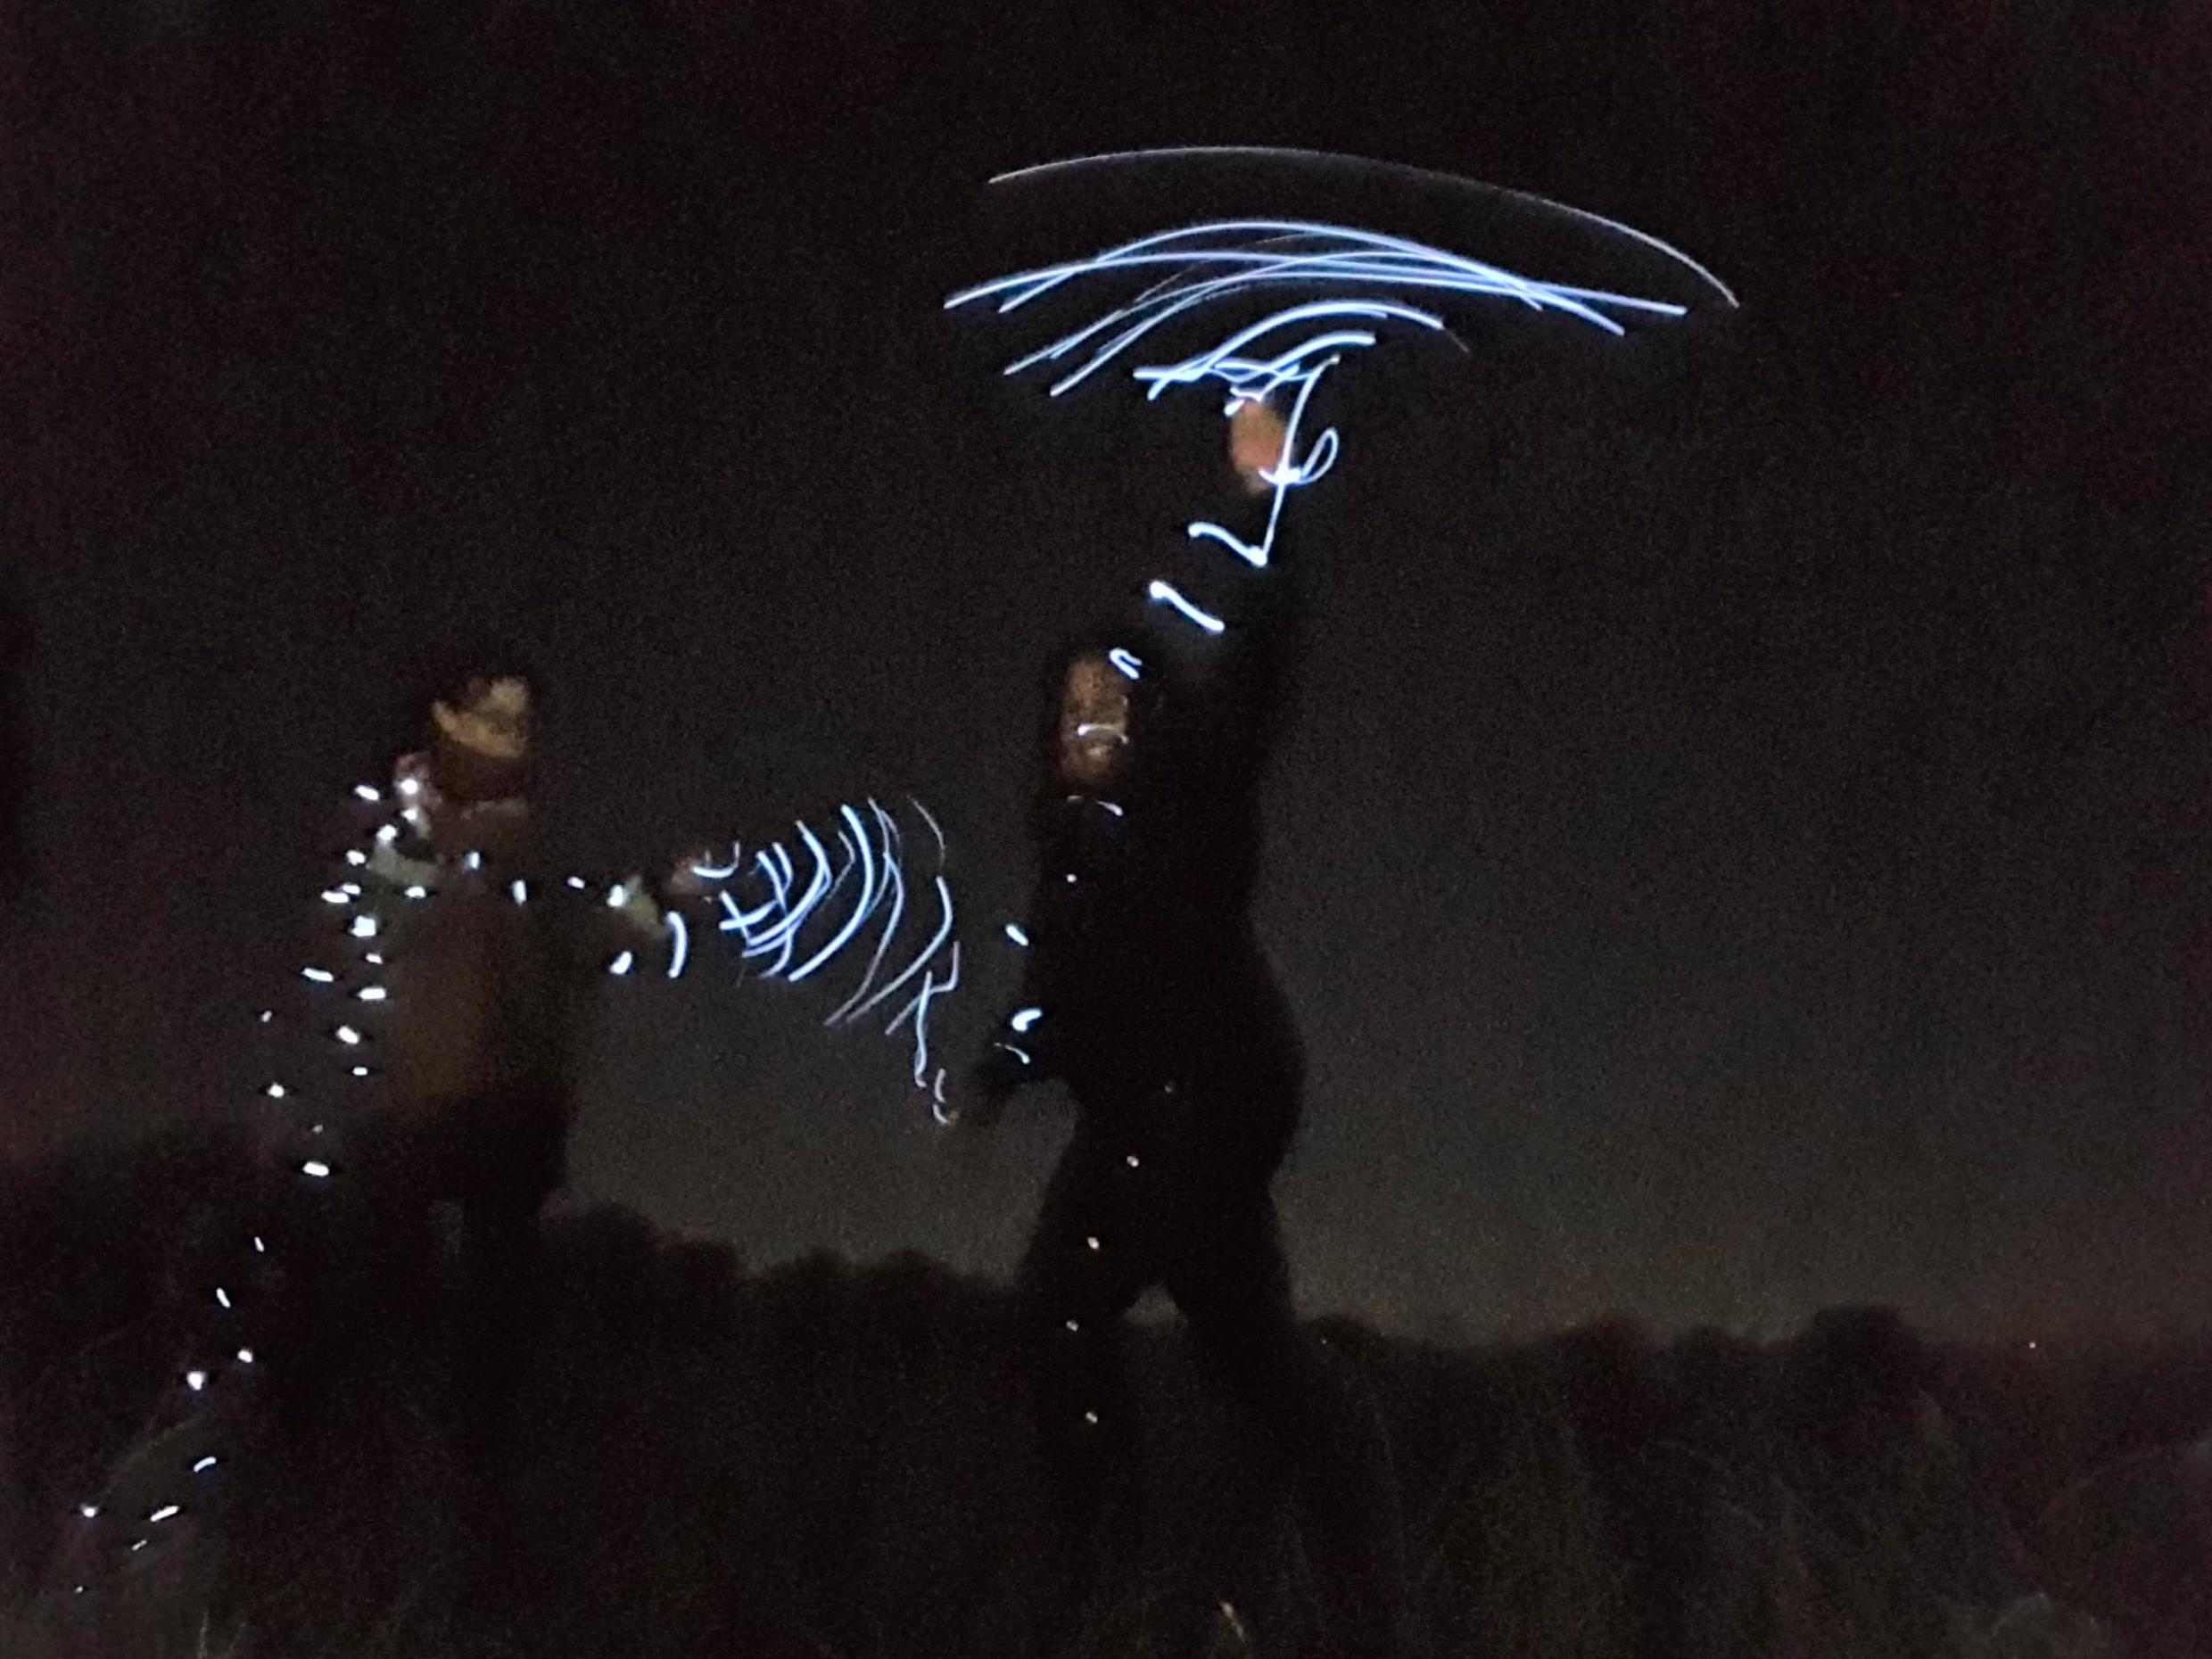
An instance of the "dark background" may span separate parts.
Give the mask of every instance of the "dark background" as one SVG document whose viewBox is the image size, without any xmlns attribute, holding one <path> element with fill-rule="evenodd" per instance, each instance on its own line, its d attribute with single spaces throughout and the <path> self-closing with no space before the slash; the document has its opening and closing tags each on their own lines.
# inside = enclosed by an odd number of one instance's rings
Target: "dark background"
<svg viewBox="0 0 2212 1659">
<path fill-rule="evenodd" d="M 1629 220 L 1713 264 L 1746 302 L 1733 328 L 1658 384 L 1565 379 L 1531 358 L 1418 375 L 1402 404 L 1348 383 L 1325 615 L 1274 804 L 1267 929 L 1307 1024 L 1314 1067 L 1306 1142 L 1283 1192 L 1307 1304 L 1429 1331 L 1554 1325 L 1608 1308 L 1765 1332 L 1837 1300 L 1880 1300 L 1960 1333 L 2196 1319 L 2212 1286 L 2206 802 L 2212 799 L 2212 653 L 2204 566 L 2212 21 L 2183 5 L 1800 4 L 1147 8 L 631 5 L 191 4 L 16 7 L 0 27 L 5 254 L 0 264 L 0 597 L 29 618 L 28 898 L 11 889 L 0 1071 L 12 1152 L 226 1109 L 245 1093 L 235 1035 L 296 956 L 315 845 L 343 787 L 389 757 L 423 651 L 459 626 L 504 620 L 550 665 L 566 813 L 602 869 L 714 830 L 755 836 L 869 790 L 920 793 L 951 833 L 972 974 L 939 1033 L 955 1054 L 1008 982 L 993 942 L 1025 875 L 1014 817 L 1034 660 L 1052 632 L 1117 598 L 1130 555 L 1163 530 L 1114 513 L 1080 438 L 1022 448 L 979 417 L 938 301 L 976 269 L 964 223 L 990 174 L 1050 157 L 1156 144 L 1274 142 L 1468 173 Z M 907 1085 L 902 1044 L 815 1029 L 829 999 L 697 979 L 625 990 L 594 1069 L 578 1184 L 772 1260 L 814 1244 L 1006 1267 L 1063 1118 L 1045 1110 L 988 1148 L 949 1147 Z"/>
</svg>

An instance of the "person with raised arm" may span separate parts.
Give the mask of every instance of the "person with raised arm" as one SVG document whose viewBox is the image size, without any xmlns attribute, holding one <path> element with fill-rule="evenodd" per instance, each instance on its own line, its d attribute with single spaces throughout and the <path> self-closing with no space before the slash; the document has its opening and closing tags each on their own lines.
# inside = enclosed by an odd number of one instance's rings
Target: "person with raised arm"
<svg viewBox="0 0 2212 1659">
<path fill-rule="evenodd" d="M 1181 626 L 1155 606 L 1136 621 L 1080 637 L 1053 655 L 1045 675 L 1032 824 L 1038 861 L 1020 995 L 972 1072 L 971 1120 L 988 1124 L 1016 1089 L 1057 1077 L 1076 1098 L 1078 1122 L 1052 1177 L 1019 1278 L 1032 1341 L 1039 1432 L 1059 1500 L 1061 1616 L 1070 1620 L 1095 1585 L 1109 1473 L 1131 1445 L 1115 1341 L 1121 1318 L 1146 1288 L 1165 1286 L 1204 1357 L 1268 1427 L 1292 1474 L 1338 1653 L 1396 1652 L 1402 1613 L 1393 1521 L 1373 1472 L 1356 1467 L 1364 1434 L 1297 1321 L 1271 1185 L 1298 1130 L 1305 1064 L 1295 1020 L 1255 933 L 1251 912 L 1261 852 L 1260 791 L 1289 693 L 1293 598 L 1278 560 L 1229 593 L 1217 632 Z M 1265 400 L 1251 400 L 1232 417 L 1230 453 L 1250 506 L 1283 458 L 1283 424 Z"/>
</svg>

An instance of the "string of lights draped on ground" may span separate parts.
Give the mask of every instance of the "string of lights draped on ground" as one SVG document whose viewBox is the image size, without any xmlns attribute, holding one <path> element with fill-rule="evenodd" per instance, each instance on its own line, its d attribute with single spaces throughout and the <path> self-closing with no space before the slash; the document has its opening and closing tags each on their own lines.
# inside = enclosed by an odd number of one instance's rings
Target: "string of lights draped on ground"
<svg viewBox="0 0 2212 1659">
<path fill-rule="evenodd" d="M 808 821 L 753 849 L 733 843 L 726 861 L 689 865 L 697 913 L 662 905 L 637 877 L 606 884 L 568 875 L 567 888 L 598 899 L 629 923 L 637 939 L 606 956 L 605 974 L 620 980 L 643 979 L 648 954 L 669 980 L 697 970 L 708 952 L 693 945 L 695 929 L 726 940 L 742 977 L 796 986 L 842 972 L 852 983 L 822 1023 L 846 1028 L 886 1015 L 883 1036 L 905 1036 L 913 1082 L 944 1121 L 945 1069 L 933 1063 L 929 1031 L 931 1004 L 960 986 L 961 950 L 942 825 L 918 798 L 907 803 L 926 832 L 932 871 L 914 874 L 898 815 L 873 799 L 837 807 L 829 841 Z M 481 854 L 440 858 L 427 850 L 430 822 L 416 779 L 402 777 L 391 790 L 359 784 L 352 792 L 359 832 L 317 899 L 329 919 L 323 942 L 299 970 L 297 1003 L 257 1013 L 276 1060 L 259 1086 L 264 1155 L 284 1180 L 325 1189 L 346 1180 L 345 1126 L 388 1105 L 378 1054 L 392 1002 L 385 946 L 414 907 L 433 903 L 441 890 L 481 888 L 488 877 Z M 283 1228 L 272 1223 L 242 1236 L 228 1275 L 206 1289 L 208 1323 L 157 1408 L 153 1432 L 125 1464 L 131 1488 L 158 1488 L 125 1506 L 111 1492 L 80 1501 L 58 1577 L 72 1598 L 89 1596 L 103 1571 L 141 1565 L 146 1553 L 210 1501 L 237 1437 L 229 1425 L 253 1401 L 255 1380 L 271 1358 L 239 1336 L 286 1264 Z M 505 898 L 519 907 L 543 901 L 523 879 L 509 881 Z"/>
</svg>

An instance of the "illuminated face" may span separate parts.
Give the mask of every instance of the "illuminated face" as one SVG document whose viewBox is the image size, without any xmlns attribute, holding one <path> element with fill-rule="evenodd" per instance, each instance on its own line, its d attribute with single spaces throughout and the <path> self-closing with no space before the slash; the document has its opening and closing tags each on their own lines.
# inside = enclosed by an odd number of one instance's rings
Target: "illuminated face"
<svg viewBox="0 0 2212 1659">
<path fill-rule="evenodd" d="M 471 683 L 468 696 L 458 710 L 442 702 L 434 706 L 433 716 L 440 730 L 454 743 L 492 760 L 519 761 L 528 754 L 531 731 L 531 713 L 528 684 L 519 678 L 504 678 Z"/>
<path fill-rule="evenodd" d="M 1059 728 L 1059 765 L 1065 780 L 1082 788 L 1100 788 L 1114 776 L 1129 740 L 1129 703 L 1126 679 L 1103 656 L 1085 656 L 1070 664 L 1065 680 Z"/>
</svg>

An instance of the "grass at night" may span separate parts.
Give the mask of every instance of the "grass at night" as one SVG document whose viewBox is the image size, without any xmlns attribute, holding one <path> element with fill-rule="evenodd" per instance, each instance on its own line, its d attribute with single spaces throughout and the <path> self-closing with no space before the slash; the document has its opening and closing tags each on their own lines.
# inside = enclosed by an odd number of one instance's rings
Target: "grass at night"
<svg viewBox="0 0 2212 1659">
<path fill-rule="evenodd" d="M 823 1258 L 753 1275 L 720 1247 L 665 1242 L 630 1214 L 607 1209 L 552 1223 L 510 1482 L 493 1506 L 520 1541 L 504 1581 L 483 1583 L 471 1565 L 469 1482 L 451 1437 L 453 1358 L 470 1339 L 436 1270 L 363 1303 L 362 1355 L 334 1388 L 288 1419 L 251 1409 L 221 1433 L 220 1504 L 175 1518 L 160 1544 L 71 1597 L 91 1556 L 122 1535 L 78 1523 L 73 1505 L 118 1470 L 174 1458 L 194 1429 L 163 1432 L 178 1357 L 204 1317 L 203 1265 L 249 1215 L 240 1143 L 181 1135 L 0 1175 L 0 1649 L 14 1659 L 209 1655 L 459 1659 L 453 1609 L 505 1598 L 521 1655 L 977 1655 L 1005 1651 L 1021 1629 L 1042 1506 L 1007 1296 L 914 1258 L 855 1268 Z M 1692 1336 L 1662 1346 L 1622 1324 L 1514 1347 L 1447 1353 L 1324 1323 L 1348 1384 L 1366 1389 L 1390 1430 L 1420 1626 L 1434 1654 L 1591 1658 L 1674 1655 L 2199 1656 L 2212 1650 L 2212 1347 L 1974 1349 L 1924 1341 L 1879 1313 L 1836 1312 L 1780 1347 Z M 1121 1607 L 1092 1633 L 1096 1653 L 1312 1653 L 1300 1557 L 1259 1440 L 1194 1366 L 1175 1331 L 1144 1328 L 1129 1343 L 1144 1423 L 1143 1468 L 1117 1502 L 1148 1516 L 1145 1547 L 1117 1564 Z"/>
</svg>

